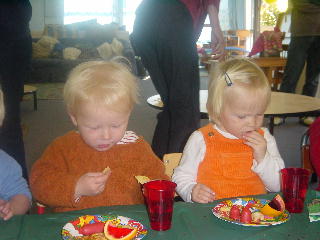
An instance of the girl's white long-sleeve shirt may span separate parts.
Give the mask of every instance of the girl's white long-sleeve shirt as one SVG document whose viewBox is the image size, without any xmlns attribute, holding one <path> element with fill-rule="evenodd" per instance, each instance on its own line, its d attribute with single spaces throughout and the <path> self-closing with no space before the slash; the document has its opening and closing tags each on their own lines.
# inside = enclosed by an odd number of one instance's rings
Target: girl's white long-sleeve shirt
<svg viewBox="0 0 320 240">
<path fill-rule="evenodd" d="M 177 185 L 176 191 L 182 198 L 185 202 L 191 202 L 191 195 L 193 187 L 197 184 L 197 177 L 199 164 L 203 161 L 206 151 L 206 146 L 204 138 L 200 131 L 195 131 L 190 137 L 184 149 L 180 164 L 174 171 L 172 179 Z M 261 128 L 264 132 L 264 137 L 267 142 L 267 150 L 264 159 L 259 163 L 255 160 L 253 160 L 253 164 L 251 168 L 261 179 L 263 182 L 267 191 L 272 192 L 276 192 L 280 191 L 280 170 L 285 167 L 284 162 L 280 155 L 275 139 L 270 133 L 267 128 Z M 222 131 L 214 124 L 214 128 L 225 137 L 231 139 L 239 139 L 227 132 Z"/>
</svg>

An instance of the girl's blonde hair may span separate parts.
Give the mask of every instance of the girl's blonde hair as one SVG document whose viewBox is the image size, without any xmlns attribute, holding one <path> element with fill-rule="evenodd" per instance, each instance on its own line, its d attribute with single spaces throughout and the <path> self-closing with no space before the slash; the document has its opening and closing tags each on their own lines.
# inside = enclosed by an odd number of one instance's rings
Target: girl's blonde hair
<svg viewBox="0 0 320 240">
<path fill-rule="evenodd" d="M 266 105 L 270 102 L 271 90 L 269 82 L 261 68 L 251 61 L 246 59 L 240 58 L 234 58 L 218 64 L 217 65 L 210 74 L 208 90 L 207 109 L 209 115 L 211 120 L 217 123 L 219 123 L 220 116 L 222 108 L 225 103 L 232 95 L 233 94 L 226 94 L 227 91 L 236 88 L 241 89 L 246 89 L 251 91 L 257 94 L 261 97 L 261 101 L 265 101 Z"/>
<path fill-rule="evenodd" d="M 64 88 L 64 100 L 69 113 L 75 113 L 81 105 L 86 102 L 101 105 L 101 104 L 113 110 L 123 112 L 132 110 L 133 106 L 138 102 L 138 89 L 136 77 L 130 72 L 129 68 L 122 63 L 114 61 L 89 61 L 81 64 L 74 68 L 69 75 Z"/>
<path fill-rule="evenodd" d="M 1 127 L 5 116 L 5 110 L 3 97 L 3 93 L 1 89 L 0 90 L 0 125 Z"/>
</svg>

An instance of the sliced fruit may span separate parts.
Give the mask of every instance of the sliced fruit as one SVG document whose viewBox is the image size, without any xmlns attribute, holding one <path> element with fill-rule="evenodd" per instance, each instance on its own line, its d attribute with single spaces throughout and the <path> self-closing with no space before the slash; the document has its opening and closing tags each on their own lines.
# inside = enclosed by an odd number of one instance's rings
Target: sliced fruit
<svg viewBox="0 0 320 240">
<path fill-rule="evenodd" d="M 242 223 L 250 224 L 252 221 L 252 214 L 250 210 L 248 209 L 250 208 L 244 208 L 241 213 L 240 220 L 241 224 Z"/>
<path fill-rule="evenodd" d="M 136 228 L 129 226 L 117 225 L 113 224 L 109 219 L 105 224 L 104 229 L 104 233 L 105 237 L 109 240 L 130 240 L 135 238 L 137 232 L 137 228 Z"/>
<path fill-rule="evenodd" d="M 285 205 L 284 201 L 280 195 L 278 193 L 271 201 L 260 209 L 261 213 L 268 216 L 275 217 L 281 215 L 285 210 Z"/>
<path fill-rule="evenodd" d="M 240 210 L 239 206 L 235 205 L 233 205 L 230 210 L 229 215 L 230 218 L 237 221 L 240 221 Z"/>
</svg>

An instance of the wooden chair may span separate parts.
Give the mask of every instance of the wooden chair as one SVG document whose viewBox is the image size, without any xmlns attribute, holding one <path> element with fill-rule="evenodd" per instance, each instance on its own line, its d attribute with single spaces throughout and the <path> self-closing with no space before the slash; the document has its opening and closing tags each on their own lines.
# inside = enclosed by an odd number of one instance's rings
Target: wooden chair
<svg viewBox="0 0 320 240">
<path fill-rule="evenodd" d="M 169 153 L 164 155 L 163 160 L 165 167 L 165 173 L 171 178 L 172 178 L 173 172 L 175 167 L 176 168 L 179 164 L 181 159 L 182 153 Z M 184 200 L 179 196 L 176 193 L 174 198 L 175 202 L 182 201 Z"/>
<path fill-rule="evenodd" d="M 310 148 L 309 135 L 308 130 L 302 135 L 301 142 L 301 164 L 302 168 L 306 169 L 310 171 L 312 175 L 311 176 L 311 182 L 316 182 L 317 180 L 317 176 L 311 163 L 310 154 Z"/>
<path fill-rule="evenodd" d="M 180 162 L 182 154 L 183 153 L 171 153 L 169 154 L 165 154 L 163 158 L 163 160 L 165 167 L 165 172 L 171 179 L 172 177 L 174 168 L 178 166 Z"/>
</svg>

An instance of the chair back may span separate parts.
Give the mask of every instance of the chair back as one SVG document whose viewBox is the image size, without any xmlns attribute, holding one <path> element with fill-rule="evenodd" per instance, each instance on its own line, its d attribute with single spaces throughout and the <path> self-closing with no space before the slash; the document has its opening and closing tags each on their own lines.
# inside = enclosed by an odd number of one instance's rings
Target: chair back
<svg viewBox="0 0 320 240">
<path fill-rule="evenodd" d="M 314 171 L 314 170 L 310 160 L 310 145 L 309 136 L 309 132 L 308 130 L 302 135 L 301 142 L 301 164 L 302 168 L 309 170 L 312 174 Z"/>
<path fill-rule="evenodd" d="M 175 167 L 176 168 L 179 164 L 181 159 L 182 153 L 169 153 L 164 155 L 163 160 L 165 167 L 165 171 L 166 175 L 167 175 L 171 178 L 172 178 L 173 172 Z"/>
</svg>

